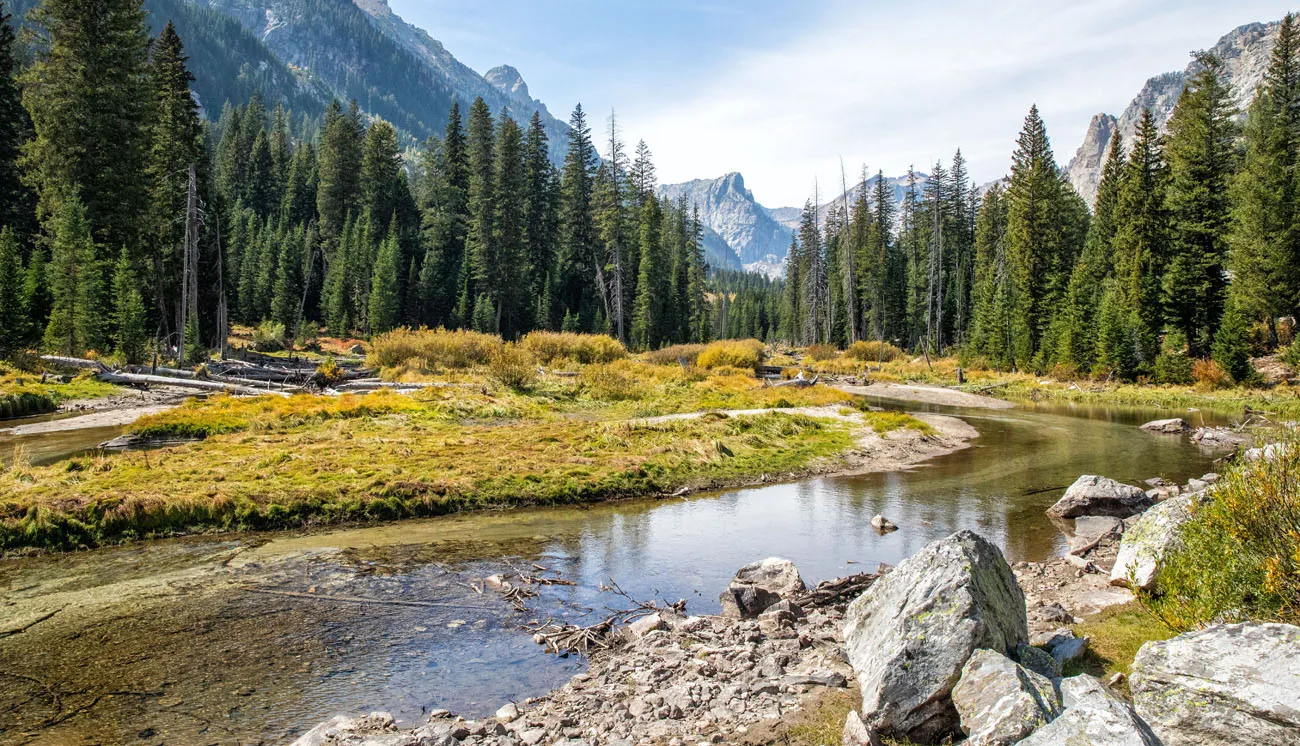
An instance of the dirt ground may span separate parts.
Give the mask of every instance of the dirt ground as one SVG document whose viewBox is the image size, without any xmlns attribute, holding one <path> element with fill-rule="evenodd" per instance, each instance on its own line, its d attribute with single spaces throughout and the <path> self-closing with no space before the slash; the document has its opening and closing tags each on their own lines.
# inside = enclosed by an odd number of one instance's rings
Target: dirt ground
<svg viewBox="0 0 1300 746">
<path fill-rule="evenodd" d="M 1007 409 L 1015 407 L 1012 403 L 991 397 L 935 386 L 924 386 L 889 383 L 873 383 L 865 386 L 841 385 L 836 388 L 855 395 L 874 396 L 894 400 L 946 406 L 992 409 Z"/>
</svg>

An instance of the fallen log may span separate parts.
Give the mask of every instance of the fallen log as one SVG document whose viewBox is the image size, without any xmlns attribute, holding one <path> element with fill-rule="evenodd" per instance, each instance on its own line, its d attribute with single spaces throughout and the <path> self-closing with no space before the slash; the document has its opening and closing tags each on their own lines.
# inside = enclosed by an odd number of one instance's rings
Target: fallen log
<svg viewBox="0 0 1300 746">
<path fill-rule="evenodd" d="M 69 367 L 102 371 L 110 370 L 101 362 L 87 359 L 64 356 L 52 355 L 42 355 L 40 359 L 46 362 L 65 367 Z"/>
<path fill-rule="evenodd" d="M 816 375 L 811 379 L 807 379 L 797 378 L 786 381 L 770 384 L 770 387 L 787 387 L 804 388 L 813 386 L 817 384 L 820 376 Z"/>
<path fill-rule="evenodd" d="M 172 386 L 197 390 L 222 392 L 234 394 L 259 396 L 267 394 L 288 396 L 284 391 L 255 388 L 251 386 L 193 379 L 172 378 L 163 376 L 104 371 L 97 374 L 96 378 L 101 381 L 121 385 L 155 385 Z"/>
</svg>

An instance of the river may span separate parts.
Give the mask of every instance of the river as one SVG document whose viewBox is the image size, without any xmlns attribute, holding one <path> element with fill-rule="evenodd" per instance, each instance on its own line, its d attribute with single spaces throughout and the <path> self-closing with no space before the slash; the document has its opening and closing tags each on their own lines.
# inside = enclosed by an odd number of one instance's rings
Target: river
<svg viewBox="0 0 1300 746">
<path fill-rule="evenodd" d="M 1092 472 L 1135 483 L 1156 475 L 1179 481 L 1212 470 L 1214 457 L 1183 438 L 1144 433 L 1135 425 L 1171 413 L 1149 410 L 1043 406 L 999 411 L 922 408 L 963 417 L 981 432 L 970 447 L 907 472 L 826 478 L 661 501 L 629 501 L 585 507 L 472 514 L 331 531 L 191 537 L 68 554 L 0 561 L 0 630 L 27 629 L 0 638 L 0 744 L 114 743 L 281 743 L 333 714 L 385 709 L 411 724 L 427 709 L 444 707 L 472 716 L 488 715 L 508 700 L 535 696 L 561 684 L 582 667 L 581 659 L 546 656 L 520 625 L 533 620 L 597 621 L 625 600 L 600 587 L 612 579 L 634 598 L 686 599 L 692 613 L 716 612 L 718 594 L 740 564 L 771 555 L 793 559 L 808 583 L 899 562 L 933 539 L 969 527 L 1000 543 L 1010 561 L 1045 559 L 1063 548 L 1066 540 L 1043 512 L 1078 475 Z M 513 568 L 551 568 L 577 585 L 545 587 L 526 614 L 518 612 L 493 593 L 475 591 L 476 579 Z M 888 516 L 901 530 L 881 537 L 868 526 L 876 512 Z"/>
</svg>

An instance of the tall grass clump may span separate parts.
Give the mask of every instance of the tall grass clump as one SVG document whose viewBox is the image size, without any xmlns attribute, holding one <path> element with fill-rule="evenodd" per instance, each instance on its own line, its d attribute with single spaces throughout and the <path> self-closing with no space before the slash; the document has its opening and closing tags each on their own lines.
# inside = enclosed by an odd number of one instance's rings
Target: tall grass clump
<svg viewBox="0 0 1300 746">
<path fill-rule="evenodd" d="M 903 356 L 903 351 L 890 343 L 873 340 L 855 342 L 845 349 L 844 356 L 866 362 L 891 362 Z"/>
<path fill-rule="evenodd" d="M 819 362 L 833 359 L 837 357 L 839 352 L 834 345 L 822 343 L 818 343 L 808 346 L 806 353 L 811 360 Z"/>
<path fill-rule="evenodd" d="M 538 377 L 537 362 L 533 355 L 521 345 L 512 343 L 504 345 L 495 352 L 489 364 L 489 373 L 493 380 L 510 389 L 525 390 L 532 387 L 536 382 Z"/>
<path fill-rule="evenodd" d="M 700 368 L 711 369 L 726 367 L 757 370 L 763 359 L 765 352 L 765 344 L 752 338 L 744 340 L 727 340 L 710 343 L 699 353 L 696 363 Z"/>
<path fill-rule="evenodd" d="M 627 350 L 621 342 L 607 335 L 566 332 L 534 331 L 524 336 L 521 341 L 522 347 L 532 353 L 542 364 L 549 365 L 557 361 L 570 361 L 582 365 L 610 363 L 627 357 Z"/>
<path fill-rule="evenodd" d="M 642 357 L 646 362 L 657 365 L 677 365 L 684 361 L 687 366 L 696 365 L 701 352 L 706 348 L 706 344 L 678 344 L 647 352 Z"/>
<path fill-rule="evenodd" d="M 1166 552 L 1154 590 L 1140 594 L 1140 601 L 1172 630 L 1185 631 L 1219 623 L 1253 620 L 1300 623 L 1300 438 L 1293 434 L 1269 449 L 1270 457 L 1243 461 L 1232 467 L 1203 500 L 1192 507 L 1190 520 L 1180 529 L 1178 545 Z"/>
<path fill-rule="evenodd" d="M 464 369 L 488 365 L 503 343 L 499 336 L 465 330 L 427 329 L 414 330 L 402 328 L 376 336 L 372 341 L 366 364 L 382 368 L 417 367 L 428 369 Z"/>
</svg>

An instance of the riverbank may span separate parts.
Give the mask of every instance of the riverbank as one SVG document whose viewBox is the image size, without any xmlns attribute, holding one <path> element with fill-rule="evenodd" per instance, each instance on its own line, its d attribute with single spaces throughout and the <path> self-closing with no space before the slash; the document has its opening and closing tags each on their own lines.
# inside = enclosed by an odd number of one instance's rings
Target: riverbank
<svg viewBox="0 0 1300 746">
<path fill-rule="evenodd" d="M 766 483 L 817 475 L 895 469 L 960 448 L 977 433 L 956 419 L 935 419 L 936 426 L 898 414 L 850 409 L 851 396 L 825 387 L 775 388 L 734 375 L 692 375 L 668 369 L 640 379 L 653 382 L 632 398 L 580 392 L 563 380 L 529 393 L 477 387 L 429 388 L 408 395 L 382 391 L 362 396 L 216 397 L 138 420 L 131 430 L 146 437 L 201 437 L 203 442 L 153 451 L 75 459 L 52 467 L 11 469 L 0 476 L 0 549 L 70 549 L 144 537 L 217 530 L 270 529 L 427 516 L 477 509 L 579 503 Z M 629 414 L 711 410 L 690 420 L 652 421 Z M 720 403 L 762 412 L 734 417 L 706 405 Z"/>
</svg>

